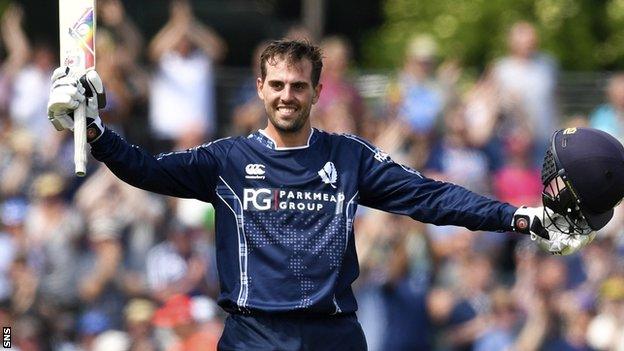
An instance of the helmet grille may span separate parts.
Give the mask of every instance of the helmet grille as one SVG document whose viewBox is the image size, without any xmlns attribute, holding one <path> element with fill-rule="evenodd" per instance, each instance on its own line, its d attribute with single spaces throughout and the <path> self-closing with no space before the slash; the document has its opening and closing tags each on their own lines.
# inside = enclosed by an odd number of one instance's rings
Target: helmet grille
<svg viewBox="0 0 624 351">
<path fill-rule="evenodd" d="M 549 148 L 545 153 L 541 174 L 541 180 L 544 185 L 548 184 L 557 175 L 558 171 L 555 159 L 552 152 Z"/>
</svg>

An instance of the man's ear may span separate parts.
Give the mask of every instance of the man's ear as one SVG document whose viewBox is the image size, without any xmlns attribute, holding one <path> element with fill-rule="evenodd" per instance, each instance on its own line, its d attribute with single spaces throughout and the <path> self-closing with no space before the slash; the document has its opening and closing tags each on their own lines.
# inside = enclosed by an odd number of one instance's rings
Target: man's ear
<svg viewBox="0 0 624 351">
<path fill-rule="evenodd" d="M 312 102 L 312 104 L 316 104 L 317 103 L 321 93 L 323 85 L 320 83 L 318 83 L 316 87 L 314 89 L 314 96 Z"/>
<path fill-rule="evenodd" d="M 264 83 L 261 77 L 258 77 L 256 81 L 257 91 L 257 93 L 260 99 L 264 101 L 264 97 L 262 92 L 263 84 Z"/>
</svg>

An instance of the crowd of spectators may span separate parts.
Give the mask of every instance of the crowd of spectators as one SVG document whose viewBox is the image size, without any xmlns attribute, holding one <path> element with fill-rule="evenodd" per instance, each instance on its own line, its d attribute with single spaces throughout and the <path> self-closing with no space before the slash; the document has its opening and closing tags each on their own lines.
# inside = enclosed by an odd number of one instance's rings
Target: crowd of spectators
<svg viewBox="0 0 624 351">
<path fill-rule="evenodd" d="M 90 161 L 86 179 L 74 177 L 71 134 L 57 133 L 45 119 L 50 74 L 56 65 L 56 50 L 47 43 L 29 42 L 23 28 L 24 13 L 18 4 L 10 4 L 0 19 L 0 33 L 5 54 L 0 65 L 0 318 L 0 327 L 12 326 L 13 347 L 22 350 L 215 350 L 225 315 L 214 303 L 219 291 L 215 267 L 214 213 L 210 204 L 155 195 L 123 184 L 98 162 Z M 550 256 L 538 250 L 528 237 L 507 233 L 475 233 L 453 226 L 439 227 L 364 208 L 359 209 L 355 224 L 361 274 L 354 286 L 359 303 L 359 314 L 371 351 L 384 350 L 624 350 L 624 212 L 618 207 L 614 219 L 583 252 L 567 257 Z M 394 159 L 434 178 L 459 184 L 474 191 L 517 205 L 539 205 L 541 200 L 540 166 L 549 135 L 556 127 L 591 126 L 605 130 L 624 142 L 624 74 L 615 74 L 606 89 L 605 102 L 590 115 L 565 118 L 557 108 L 557 60 L 539 52 L 538 36 L 532 24 L 520 21 L 509 28 L 509 54 L 491 63 L 475 83 L 459 86 L 463 68 L 456 62 L 440 62 L 436 40 L 426 33 L 415 34 L 406 46 L 403 65 L 392 73 L 384 98 L 371 101 L 362 96 L 355 79 L 350 42 L 341 36 L 311 38 L 301 26 L 283 35 L 293 38 L 306 38 L 321 45 L 325 54 L 321 98 L 312 111 L 313 126 L 333 132 L 358 134 L 384 149 Z M 248 81 L 239 87 L 235 107 L 217 119 L 216 71 L 229 46 L 214 29 L 197 19 L 187 1 L 172 1 L 169 21 L 148 42 L 125 13 L 121 0 L 99 0 L 98 69 L 107 89 L 108 104 L 102 114 L 102 121 L 131 141 L 156 152 L 187 148 L 226 134 L 244 135 L 266 124 L 263 107 L 254 93 L 259 53 L 267 43 L 260 43 L 252 55 Z"/>
</svg>

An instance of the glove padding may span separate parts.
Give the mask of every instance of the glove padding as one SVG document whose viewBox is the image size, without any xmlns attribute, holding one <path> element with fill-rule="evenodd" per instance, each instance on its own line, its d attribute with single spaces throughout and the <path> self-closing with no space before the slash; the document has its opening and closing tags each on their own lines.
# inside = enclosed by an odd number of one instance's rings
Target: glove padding
<svg viewBox="0 0 624 351">
<path fill-rule="evenodd" d="M 68 67 L 59 67 L 53 73 L 51 78 L 52 84 L 48 104 L 48 118 L 57 130 L 73 130 L 74 126 L 73 113 L 80 103 L 86 100 L 86 105 L 85 114 L 87 121 L 87 141 L 90 142 L 97 140 L 104 130 L 104 127 L 99 116 L 98 110 L 104 107 L 106 103 L 106 98 L 104 88 L 101 79 L 95 70 L 91 70 L 80 77 Z"/>
<path fill-rule="evenodd" d="M 596 237 L 596 232 L 592 232 L 585 234 L 574 234 L 574 231 L 570 229 L 568 223 L 563 216 L 552 212 L 550 209 L 542 207 L 533 208 L 522 206 L 515 213 L 512 225 L 515 231 L 530 235 L 532 240 L 543 250 L 554 255 L 568 255 L 576 252 L 591 242 Z"/>
</svg>

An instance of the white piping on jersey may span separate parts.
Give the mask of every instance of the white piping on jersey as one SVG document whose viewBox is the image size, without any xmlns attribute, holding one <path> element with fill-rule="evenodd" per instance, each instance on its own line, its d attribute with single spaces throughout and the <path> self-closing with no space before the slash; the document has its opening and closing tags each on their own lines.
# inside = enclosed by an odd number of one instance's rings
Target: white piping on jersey
<svg viewBox="0 0 624 351">
<path fill-rule="evenodd" d="M 230 136 L 226 137 L 225 137 L 206 143 L 201 145 L 195 148 L 203 147 L 206 147 L 210 145 L 224 140 L 229 139 L 232 137 Z"/>
<path fill-rule="evenodd" d="M 351 135 L 346 134 L 342 134 L 344 137 L 355 141 L 363 145 L 368 149 L 374 154 L 376 154 L 381 149 L 374 150 L 371 146 L 359 139 Z M 412 170 L 401 164 L 397 163 L 402 169 L 409 173 L 414 174 L 420 177 L 420 178 L 424 178 L 423 177 L 421 173 L 415 170 Z"/>
<path fill-rule="evenodd" d="M 349 201 L 345 209 L 346 225 L 346 234 L 345 249 L 343 253 L 346 252 L 347 249 L 350 232 L 352 231 L 353 219 L 354 218 L 349 218 L 349 206 L 354 205 L 354 201 L 358 195 L 360 191 L 356 191 L 356 192 L 353 196 Z"/>
<path fill-rule="evenodd" d="M 354 205 L 354 201 L 358 195 L 360 191 L 356 191 L 352 198 L 347 202 L 345 209 L 345 222 L 346 226 L 345 241 L 345 247 L 343 253 L 344 254 L 347 250 L 350 233 L 352 229 L 352 224 L 353 218 L 349 218 L 349 206 Z M 336 309 L 332 314 L 336 314 L 342 312 L 338 304 L 335 294 L 333 296 L 333 302 Z"/>
<path fill-rule="evenodd" d="M 377 151 L 372 148 L 366 143 L 359 139 L 353 136 L 346 134 L 342 134 L 344 137 L 355 141 L 363 145 L 367 148 L 372 152 L 374 153 Z"/>
<path fill-rule="evenodd" d="M 206 147 L 212 144 L 228 139 L 232 138 L 230 137 L 224 137 L 204 144 L 187 149 L 188 150 L 174 151 L 160 154 L 156 159 L 160 161 L 163 157 L 166 157 L 171 155 L 178 154 L 188 153 L 203 147 Z"/>
<path fill-rule="evenodd" d="M 264 136 L 272 142 L 273 142 L 274 146 L 274 150 L 282 151 L 291 150 L 295 150 L 308 148 L 310 146 L 310 142 L 311 138 L 314 133 L 314 128 L 311 128 L 311 130 L 310 134 L 306 143 L 307 144 L 302 146 L 288 147 L 277 147 L 277 143 L 263 130 L 261 129 L 257 130 Z"/>
<path fill-rule="evenodd" d="M 237 305 L 240 307 L 246 307 L 248 295 L 248 282 L 247 263 L 248 263 L 246 238 L 244 228 L 244 224 L 243 207 L 240 199 L 225 180 L 220 175 L 219 178 L 229 189 L 238 201 L 241 211 L 239 216 L 234 209 L 217 193 L 219 197 L 233 213 L 235 217 L 237 228 L 237 234 L 239 246 L 238 252 L 239 254 L 239 260 L 240 282 L 241 287 L 239 291 L 239 295 L 237 301 Z M 241 243 L 241 233 L 243 240 Z"/>
<path fill-rule="evenodd" d="M 335 307 L 335 311 L 331 314 L 334 315 L 342 312 L 337 302 L 337 300 L 335 294 L 334 294 L 332 299 Z"/>
</svg>

